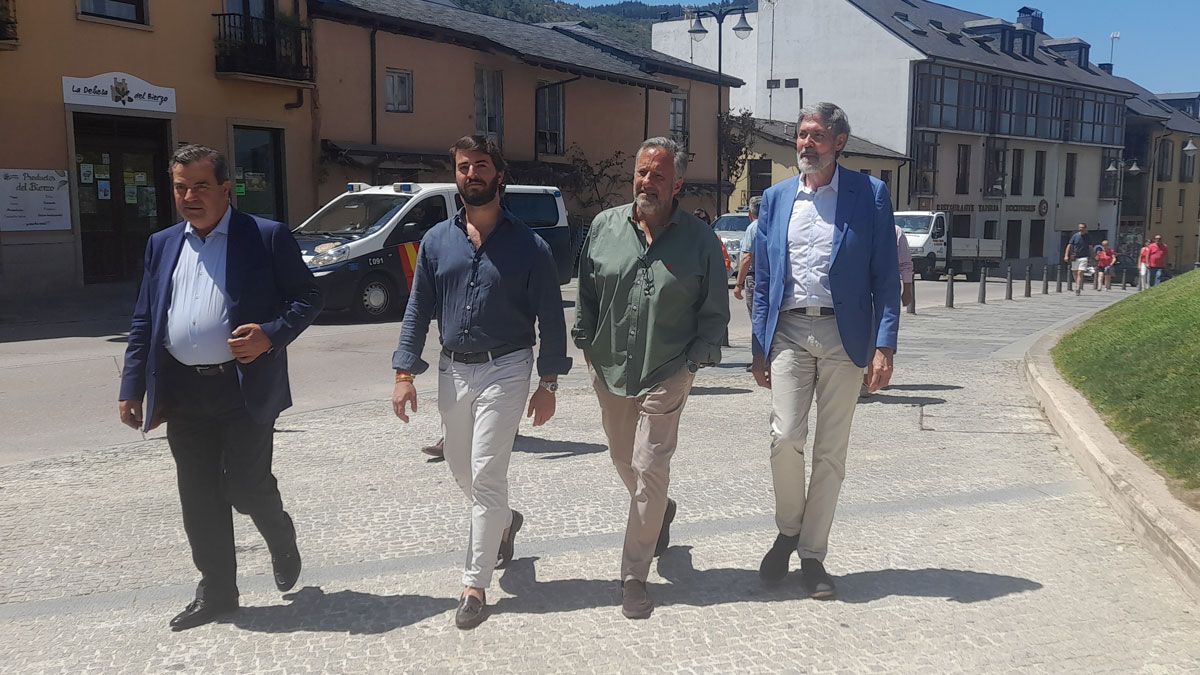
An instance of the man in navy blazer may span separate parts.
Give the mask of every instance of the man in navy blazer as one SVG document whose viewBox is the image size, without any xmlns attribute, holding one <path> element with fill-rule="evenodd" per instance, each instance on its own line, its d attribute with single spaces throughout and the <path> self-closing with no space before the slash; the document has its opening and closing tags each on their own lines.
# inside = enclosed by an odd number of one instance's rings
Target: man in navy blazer
<svg viewBox="0 0 1200 675">
<path fill-rule="evenodd" d="M 184 522 L 194 562 L 201 574 L 195 600 L 168 624 L 177 631 L 203 624 L 238 608 L 232 508 L 251 516 L 270 549 L 277 588 L 288 590 L 295 585 L 301 566 L 293 522 L 286 513 L 271 468 L 274 421 L 291 403 L 285 349 L 320 313 L 323 297 L 287 226 L 237 211 L 231 207 L 228 164 L 219 151 L 191 144 L 176 150 L 169 165 L 176 206 L 184 221 L 152 235 L 147 246 L 142 283 L 132 319 L 119 396 L 119 415 L 125 425 L 148 432 L 166 420 L 168 441 L 175 461 Z"/>
<path fill-rule="evenodd" d="M 800 110 L 796 146 L 800 175 L 773 186 L 764 193 L 753 250 L 755 285 L 753 299 L 753 373 L 758 385 L 772 389 L 771 458 L 779 536 L 760 564 L 760 577 L 774 583 L 787 575 L 791 553 L 798 552 L 805 584 L 811 597 L 828 600 L 836 596 L 834 583 L 824 567 L 830 529 L 843 478 L 851 423 L 861 384 L 873 392 L 889 384 L 896 347 L 901 294 L 894 224 L 888 190 L 880 180 L 839 166 L 836 160 L 849 138 L 850 126 L 843 109 L 830 103 L 819 103 Z M 815 394 L 817 405 L 811 478 L 806 495 L 804 454 L 809 412 Z"/>
</svg>

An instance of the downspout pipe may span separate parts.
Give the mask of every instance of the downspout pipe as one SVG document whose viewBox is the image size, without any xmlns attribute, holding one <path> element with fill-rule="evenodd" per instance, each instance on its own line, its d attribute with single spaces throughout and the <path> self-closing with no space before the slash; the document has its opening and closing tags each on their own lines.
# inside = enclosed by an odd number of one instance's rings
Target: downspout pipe
<svg viewBox="0 0 1200 675">
<path fill-rule="evenodd" d="M 378 29 L 377 25 L 373 25 L 371 29 L 369 40 L 370 62 L 370 105 L 371 145 L 378 145 L 378 123 L 377 60 L 377 35 Z"/>
<path fill-rule="evenodd" d="M 537 108 L 538 96 L 541 91 L 547 89 L 557 86 L 564 86 L 569 83 L 580 80 L 583 76 L 577 76 L 569 79 L 536 86 L 534 92 L 534 104 L 533 108 L 534 112 L 533 139 L 533 162 L 539 161 L 538 139 L 537 136 L 538 132 L 537 125 Z"/>
</svg>

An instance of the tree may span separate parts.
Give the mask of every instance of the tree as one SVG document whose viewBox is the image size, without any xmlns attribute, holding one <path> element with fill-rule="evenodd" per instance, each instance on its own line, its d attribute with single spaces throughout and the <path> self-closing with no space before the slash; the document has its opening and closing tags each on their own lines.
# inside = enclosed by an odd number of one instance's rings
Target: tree
<svg viewBox="0 0 1200 675">
<path fill-rule="evenodd" d="M 722 185 L 728 184 L 732 188 L 742 176 L 745 170 L 753 148 L 758 125 L 751 111 L 742 109 L 736 113 L 720 112 L 719 119 L 721 132 L 720 157 L 722 172 Z"/>
</svg>

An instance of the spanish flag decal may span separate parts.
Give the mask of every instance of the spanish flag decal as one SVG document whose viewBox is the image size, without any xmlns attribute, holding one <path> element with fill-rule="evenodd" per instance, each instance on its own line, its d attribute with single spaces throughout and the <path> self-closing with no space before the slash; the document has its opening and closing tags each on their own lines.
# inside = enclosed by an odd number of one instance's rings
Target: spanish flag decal
<svg viewBox="0 0 1200 675">
<path fill-rule="evenodd" d="M 411 291 L 415 274 L 419 242 L 410 242 L 399 245 L 398 252 L 404 271 L 405 277 L 409 290 Z"/>
</svg>

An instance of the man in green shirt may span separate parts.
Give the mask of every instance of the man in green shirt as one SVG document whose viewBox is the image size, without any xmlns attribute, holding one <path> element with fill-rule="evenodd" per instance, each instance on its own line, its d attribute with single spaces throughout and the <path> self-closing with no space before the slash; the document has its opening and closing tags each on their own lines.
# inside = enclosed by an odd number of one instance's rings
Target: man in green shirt
<svg viewBox="0 0 1200 675">
<path fill-rule="evenodd" d="M 678 208 L 675 198 L 682 187 L 688 153 L 668 138 L 650 138 L 641 145 L 635 159 L 634 202 L 604 211 L 595 217 L 581 253 L 574 339 L 585 355 L 599 401 L 611 456 L 631 497 L 621 568 L 623 590 L 622 613 L 628 618 L 648 618 L 654 609 L 645 586 L 652 558 L 666 550 L 676 506 L 667 496 L 670 459 L 676 447 L 680 417 L 698 367 L 717 364 L 729 317 L 727 277 L 719 242 L 708 224 Z"/>
</svg>

